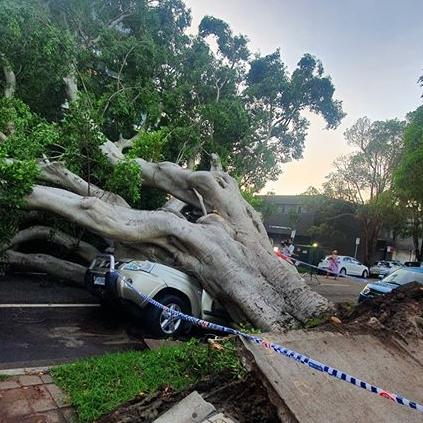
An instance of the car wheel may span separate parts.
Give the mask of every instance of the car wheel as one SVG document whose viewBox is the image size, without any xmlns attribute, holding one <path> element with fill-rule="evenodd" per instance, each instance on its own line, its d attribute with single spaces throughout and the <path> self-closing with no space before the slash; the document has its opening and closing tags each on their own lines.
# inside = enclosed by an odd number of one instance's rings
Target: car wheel
<svg viewBox="0 0 423 423">
<path fill-rule="evenodd" d="M 147 331 L 151 332 L 151 334 L 160 338 L 176 337 L 185 331 L 186 324 L 183 320 L 173 317 L 168 311 L 160 309 L 152 305 L 149 305 L 146 310 L 145 322 Z M 191 311 L 188 303 L 181 297 L 175 294 L 165 294 L 155 299 L 160 303 L 173 310 L 187 314 Z"/>
<path fill-rule="evenodd" d="M 362 278 L 367 279 L 368 275 L 368 274 L 367 270 L 364 270 L 362 274 Z"/>
<path fill-rule="evenodd" d="M 339 273 L 341 276 L 346 276 L 347 274 L 346 269 L 344 268 L 342 268 Z"/>
</svg>

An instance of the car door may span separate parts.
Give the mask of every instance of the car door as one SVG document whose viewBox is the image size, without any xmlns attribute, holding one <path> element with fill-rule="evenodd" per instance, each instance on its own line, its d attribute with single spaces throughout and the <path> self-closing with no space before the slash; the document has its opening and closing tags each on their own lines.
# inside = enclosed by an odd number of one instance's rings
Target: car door
<svg viewBox="0 0 423 423">
<path fill-rule="evenodd" d="M 345 268 L 346 272 L 346 274 L 351 275 L 352 270 L 351 261 L 350 257 L 343 257 L 343 258 L 340 264 L 340 270 L 342 270 L 342 268 Z"/>
<path fill-rule="evenodd" d="M 362 264 L 357 260 L 355 258 L 351 258 L 351 263 L 352 273 L 350 274 L 353 274 L 357 276 L 361 276 L 363 272 L 364 268 Z"/>
</svg>

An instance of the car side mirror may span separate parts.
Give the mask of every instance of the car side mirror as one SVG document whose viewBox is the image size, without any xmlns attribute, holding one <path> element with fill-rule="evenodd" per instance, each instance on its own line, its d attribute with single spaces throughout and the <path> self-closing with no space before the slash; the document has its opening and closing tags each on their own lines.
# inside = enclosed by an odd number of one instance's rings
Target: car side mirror
<svg viewBox="0 0 423 423">
<path fill-rule="evenodd" d="M 378 275 L 379 279 L 383 279 L 383 275 L 379 275 L 379 277 Z"/>
</svg>

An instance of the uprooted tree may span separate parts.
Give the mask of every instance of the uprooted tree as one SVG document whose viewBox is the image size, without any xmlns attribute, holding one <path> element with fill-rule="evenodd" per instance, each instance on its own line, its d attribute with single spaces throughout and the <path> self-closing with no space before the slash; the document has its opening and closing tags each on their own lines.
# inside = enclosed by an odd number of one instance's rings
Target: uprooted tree
<svg viewBox="0 0 423 423">
<path fill-rule="evenodd" d="M 246 37 L 234 35 L 226 23 L 211 17 L 203 18 L 198 36 L 187 36 L 184 31 L 190 22 L 189 12 L 179 0 L 146 1 L 138 0 L 47 1 L 43 2 L 0 0 L 2 88 L 4 96 L 0 98 L 0 245 L 7 264 L 45 271 L 59 277 L 80 282 L 87 263 L 98 251 L 113 242 L 117 255 L 155 259 L 178 267 L 196 277 L 208 291 L 223 303 L 234 318 L 247 320 L 262 329 L 294 326 L 331 310 L 331 304 L 308 288 L 295 269 L 275 257 L 259 214 L 245 199 L 278 174 L 280 163 L 301 156 L 307 125 L 300 112 L 308 109 L 323 116 L 329 127 L 336 127 L 343 115 L 340 103 L 333 99 L 334 88 L 319 62 L 310 55 L 304 55 L 292 75 L 288 75 L 278 53 L 250 60 Z M 216 36 L 218 51 L 214 54 L 206 42 L 209 36 Z"/>
</svg>

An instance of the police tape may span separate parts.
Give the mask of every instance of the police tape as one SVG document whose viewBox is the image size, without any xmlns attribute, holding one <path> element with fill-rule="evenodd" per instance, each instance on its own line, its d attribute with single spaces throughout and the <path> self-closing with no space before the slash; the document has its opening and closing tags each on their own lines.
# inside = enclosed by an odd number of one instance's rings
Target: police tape
<svg viewBox="0 0 423 423">
<path fill-rule="evenodd" d="M 203 328 L 230 334 L 240 336 L 253 342 L 280 355 L 287 357 L 307 366 L 312 369 L 325 373 L 333 377 L 366 390 L 379 396 L 390 400 L 400 405 L 406 406 L 423 413 L 423 405 L 397 394 L 388 392 L 388 391 L 352 376 L 342 371 L 327 365 L 295 351 L 284 347 L 275 343 L 269 342 L 257 336 L 251 335 L 232 328 L 227 327 L 193 317 L 167 307 L 152 298 L 145 295 L 139 292 L 124 278 L 125 283 L 128 288 L 142 299 L 156 307 L 167 312 L 172 316 Z"/>
<path fill-rule="evenodd" d="M 292 265 L 297 266 L 300 264 L 309 268 L 314 269 L 315 269 L 326 274 L 330 274 L 336 277 L 342 278 L 346 278 L 358 281 L 358 282 L 363 283 L 365 280 L 365 278 L 354 277 L 354 276 L 338 273 L 340 272 L 334 272 L 328 269 L 319 268 L 319 267 L 303 261 L 293 258 L 290 257 L 289 260 L 285 257 L 281 256 L 278 256 Z"/>
</svg>

